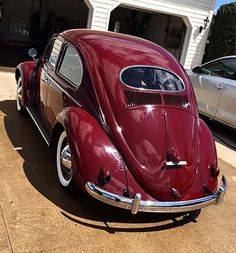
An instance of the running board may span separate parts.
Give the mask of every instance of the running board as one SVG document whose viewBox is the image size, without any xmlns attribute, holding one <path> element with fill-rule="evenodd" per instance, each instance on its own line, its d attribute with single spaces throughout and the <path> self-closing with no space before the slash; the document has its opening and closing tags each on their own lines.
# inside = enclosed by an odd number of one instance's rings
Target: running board
<svg viewBox="0 0 236 253">
<path fill-rule="evenodd" d="M 45 128 L 44 124 L 39 111 L 36 109 L 38 108 L 26 107 L 26 109 L 33 120 L 38 129 L 42 136 L 48 146 L 49 146 L 50 142 L 50 137 L 46 129 Z"/>
</svg>

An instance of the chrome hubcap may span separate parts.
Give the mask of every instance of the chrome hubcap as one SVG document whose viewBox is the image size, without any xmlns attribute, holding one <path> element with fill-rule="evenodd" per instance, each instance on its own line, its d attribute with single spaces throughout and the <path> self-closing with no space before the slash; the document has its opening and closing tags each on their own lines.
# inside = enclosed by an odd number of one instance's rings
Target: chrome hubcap
<svg viewBox="0 0 236 253">
<path fill-rule="evenodd" d="M 69 145 L 66 145 L 63 149 L 61 153 L 61 162 L 65 169 L 69 171 L 71 171 L 72 167 L 71 160 L 71 155 Z"/>
<path fill-rule="evenodd" d="M 72 176 L 72 169 L 71 154 L 70 149 L 68 144 L 66 144 L 62 149 L 60 155 L 61 169 L 63 177 L 67 180 L 70 180 Z"/>
<path fill-rule="evenodd" d="M 22 96 L 22 86 L 20 86 L 18 90 L 18 99 L 21 100 Z"/>
</svg>

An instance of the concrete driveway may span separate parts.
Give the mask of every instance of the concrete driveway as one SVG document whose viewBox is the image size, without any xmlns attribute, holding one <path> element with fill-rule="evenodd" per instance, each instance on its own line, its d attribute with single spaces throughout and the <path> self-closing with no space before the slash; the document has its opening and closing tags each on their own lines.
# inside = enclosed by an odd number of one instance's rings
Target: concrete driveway
<svg viewBox="0 0 236 253">
<path fill-rule="evenodd" d="M 78 195 L 70 195 L 62 189 L 58 183 L 55 168 L 51 154 L 29 116 L 22 117 L 15 111 L 15 89 L 14 74 L 7 72 L 0 72 L 0 176 L 1 180 L 0 187 L 0 252 L 116 252 L 129 252 L 142 253 L 149 252 L 236 252 L 236 180 L 235 151 L 226 147 L 225 143 L 217 144 L 221 171 L 228 179 L 228 191 L 223 206 L 204 208 L 199 217 L 195 219 L 186 215 L 140 214 L 132 216 L 129 212 L 104 205 L 84 194 Z M 224 136 L 224 131 L 229 132 L 222 128 L 220 133 Z M 234 133 L 232 133 L 230 139 L 234 139 Z"/>
</svg>

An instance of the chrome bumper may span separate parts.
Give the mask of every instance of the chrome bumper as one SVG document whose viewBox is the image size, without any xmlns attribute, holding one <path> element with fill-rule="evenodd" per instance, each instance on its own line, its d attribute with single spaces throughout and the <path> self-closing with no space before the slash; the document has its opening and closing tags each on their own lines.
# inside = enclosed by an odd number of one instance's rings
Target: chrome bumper
<svg viewBox="0 0 236 253">
<path fill-rule="evenodd" d="M 87 182 L 86 187 L 87 192 L 93 197 L 104 203 L 121 208 L 131 210 L 131 214 L 136 214 L 138 211 L 145 212 L 170 213 L 185 212 L 196 210 L 212 205 L 217 205 L 222 203 L 227 187 L 227 181 L 223 175 L 220 184 L 220 186 L 217 192 L 211 195 L 202 198 L 184 201 L 147 201 L 141 200 L 141 194 L 139 193 L 136 194 L 134 199 L 129 198 L 119 195 L 114 194 L 104 190 L 91 182 Z"/>
</svg>

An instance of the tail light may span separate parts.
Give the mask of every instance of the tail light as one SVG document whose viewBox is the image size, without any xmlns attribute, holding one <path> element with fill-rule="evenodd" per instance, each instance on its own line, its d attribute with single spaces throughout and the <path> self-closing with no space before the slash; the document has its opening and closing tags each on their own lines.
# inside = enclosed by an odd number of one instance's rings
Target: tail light
<svg viewBox="0 0 236 253">
<path fill-rule="evenodd" d="M 98 180 L 101 185 L 104 185 L 109 183 L 111 179 L 111 175 L 109 170 L 102 168 L 101 168 L 99 172 Z"/>
<path fill-rule="evenodd" d="M 211 175 L 213 178 L 217 178 L 219 176 L 220 172 L 219 168 L 217 167 L 212 163 L 211 163 L 208 168 L 209 168 Z"/>
</svg>

